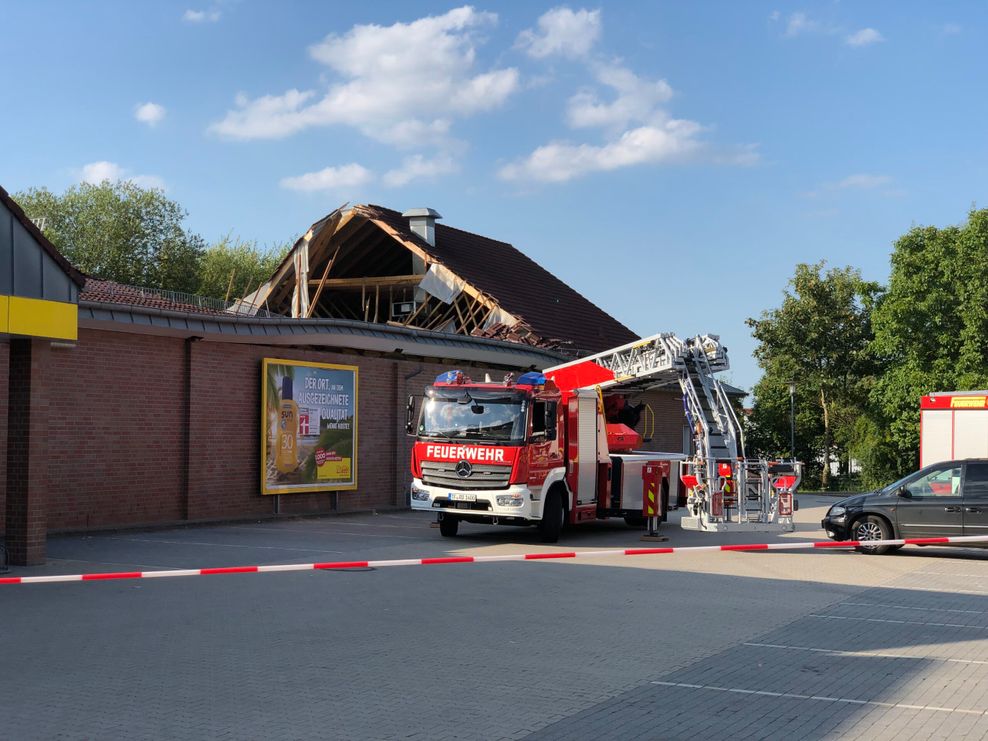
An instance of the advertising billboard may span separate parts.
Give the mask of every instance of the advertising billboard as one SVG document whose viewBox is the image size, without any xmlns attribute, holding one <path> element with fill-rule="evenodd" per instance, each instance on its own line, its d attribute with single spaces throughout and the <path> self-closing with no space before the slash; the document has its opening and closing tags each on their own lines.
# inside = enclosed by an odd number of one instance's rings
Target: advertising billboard
<svg viewBox="0 0 988 741">
<path fill-rule="evenodd" d="M 262 493 L 267 494 L 351 490 L 357 488 L 357 411 L 358 367 L 350 366 L 267 358 L 262 361 L 262 445 L 261 462 Z"/>
</svg>

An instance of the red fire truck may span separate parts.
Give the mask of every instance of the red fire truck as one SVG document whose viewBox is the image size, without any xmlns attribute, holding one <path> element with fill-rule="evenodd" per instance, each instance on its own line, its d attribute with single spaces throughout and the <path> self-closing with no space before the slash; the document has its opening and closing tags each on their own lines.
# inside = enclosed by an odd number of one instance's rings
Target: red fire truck
<svg viewBox="0 0 988 741">
<path fill-rule="evenodd" d="M 654 527 L 665 516 L 670 480 L 681 479 L 690 490 L 682 526 L 700 530 L 792 528 L 792 495 L 799 481 L 798 464 L 776 465 L 744 460 L 740 425 L 724 389 L 712 374 L 728 367 L 726 351 L 713 334 L 682 340 L 671 334 L 660 334 L 593 356 L 499 382 L 473 380 L 459 370 L 443 373 L 428 388 L 416 424 L 414 397 L 409 397 L 406 427 L 416 438 L 412 454 L 411 509 L 437 513 L 442 536 L 455 536 L 460 522 L 538 526 L 543 542 L 556 542 L 564 525 L 618 516 L 639 527 L 650 517 Z M 628 396 L 649 388 L 678 385 L 683 391 L 684 409 L 694 436 L 694 455 L 641 450 L 642 436 L 634 429 L 643 407 L 629 404 Z"/>
<path fill-rule="evenodd" d="M 988 458 L 988 390 L 977 391 L 953 391 L 932 393 L 921 398 L 920 437 L 920 467 L 940 462 L 969 458 Z"/>
</svg>

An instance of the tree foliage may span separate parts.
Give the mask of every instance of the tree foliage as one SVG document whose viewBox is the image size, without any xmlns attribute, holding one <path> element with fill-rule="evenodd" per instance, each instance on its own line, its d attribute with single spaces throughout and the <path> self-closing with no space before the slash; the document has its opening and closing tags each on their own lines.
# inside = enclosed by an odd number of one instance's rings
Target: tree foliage
<svg viewBox="0 0 988 741">
<path fill-rule="evenodd" d="M 871 411 L 861 445 L 872 478 L 883 481 L 907 473 L 918 465 L 920 396 L 936 391 L 988 388 L 988 276 L 984 267 L 988 262 L 988 210 L 971 210 L 965 225 L 944 228 L 916 227 L 895 242 L 888 289 L 876 307 L 873 319 L 875 334 L 874 351 L 884 369 L 871 393 Z"/>
<path fill-rule="evenodd" d="M 197 289 L 199 262 L 205 248 L 205 240 L 183 228 L 186 211 L 158 189 L 143 189 L 131 182 L 104 182 L 98 185 L 84 183 L 72 186 L 59 196 L 44 188 L 19 193 L 14 197 L 32 220 L 43 217 L 44 233 L 75 266 L 92 276 L 128 284 L 191 292 Z"/>
<path fill-rule="evenodd" d="M 258 247 L 256 242 L 243 241 L 228 234 L 212 245 L 205 252 L 201 262 L 198 292 L 202 295 L 223 299 L 243 296 L 257 290 L 260 284 L 270 278 L 291 245 L 284 245 L 273 249 L 263 250 Z"/>
<path fill-rule="evenodd" d="M 855 438 L 856 421 L 865 408 L 873 363 L 869 348 L 872 341 L 871 311 L 880 289 L 877 284 L 862 280 L 859 270 L 850 267 L 825 269 L 824 261 L 814 265 L 798 264 L 780 308 L 763 312 L 760 318 L 746 320 L 758 344 L 755 355 L 765 374 L 754 389 L 755 405 L 747 430 L 751 447 L 766 455 L 788 455 L 790 440 L 790 382 L 796 387 L 796 456 L 808 464 L 809 474 L 817 474 L 822 487 L 829 486 L 830 460 L 847 461 L 849 449 Z"/>
</svg>

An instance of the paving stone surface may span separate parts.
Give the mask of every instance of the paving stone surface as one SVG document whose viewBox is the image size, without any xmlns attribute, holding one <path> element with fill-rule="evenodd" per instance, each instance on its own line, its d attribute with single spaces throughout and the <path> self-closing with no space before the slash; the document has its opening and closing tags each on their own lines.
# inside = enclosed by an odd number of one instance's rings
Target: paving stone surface
<svg viewBox="0 0 988 741">
<path fill-rule="evenodd" d="M 668 556 L 257 574 L 0 587 L 0 739 L 296 738 L 303 739 L 507 739 L 988 738 L 988 551 L 908 548 L 886 558 L 830 551 L 677 554 Z M 459 538 L 446 540 L 419 515 L 396 513 L 149 531 L 128 531 L 52 538 L 48 566 L 14 571 L 20 575 L 607 548 L 640 546 L 636 533 L 618 523 L 601 523 L 565 534 L 559 546 L 542 546 L 531 529 L 464 527 Z M 704 535 L 667 528 L 671 546 L 823 538 L 817 523 L 832 499 L 803 497 L 796 534 Z"/>
</svg>

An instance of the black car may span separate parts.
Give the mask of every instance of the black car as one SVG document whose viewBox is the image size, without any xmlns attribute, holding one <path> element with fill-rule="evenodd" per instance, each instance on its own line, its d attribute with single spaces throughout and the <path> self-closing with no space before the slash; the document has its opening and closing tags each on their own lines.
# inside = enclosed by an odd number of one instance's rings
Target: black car
<svg viewBox="0 0 988 741">
<path fill-rule="evenodd" d="M 828 536 L 836 540 L 854 540 L 859 541 L 973 535 L 988 535 L 988 459 L 969 459 L 936 463 L 928 466 L 875 492 L 850 497 L 839 501 L 830 508 L 821 523 Z M 859 547 L 863 553 L 882 554 L 902 546 L 885 546 Z"/>
</svg>

